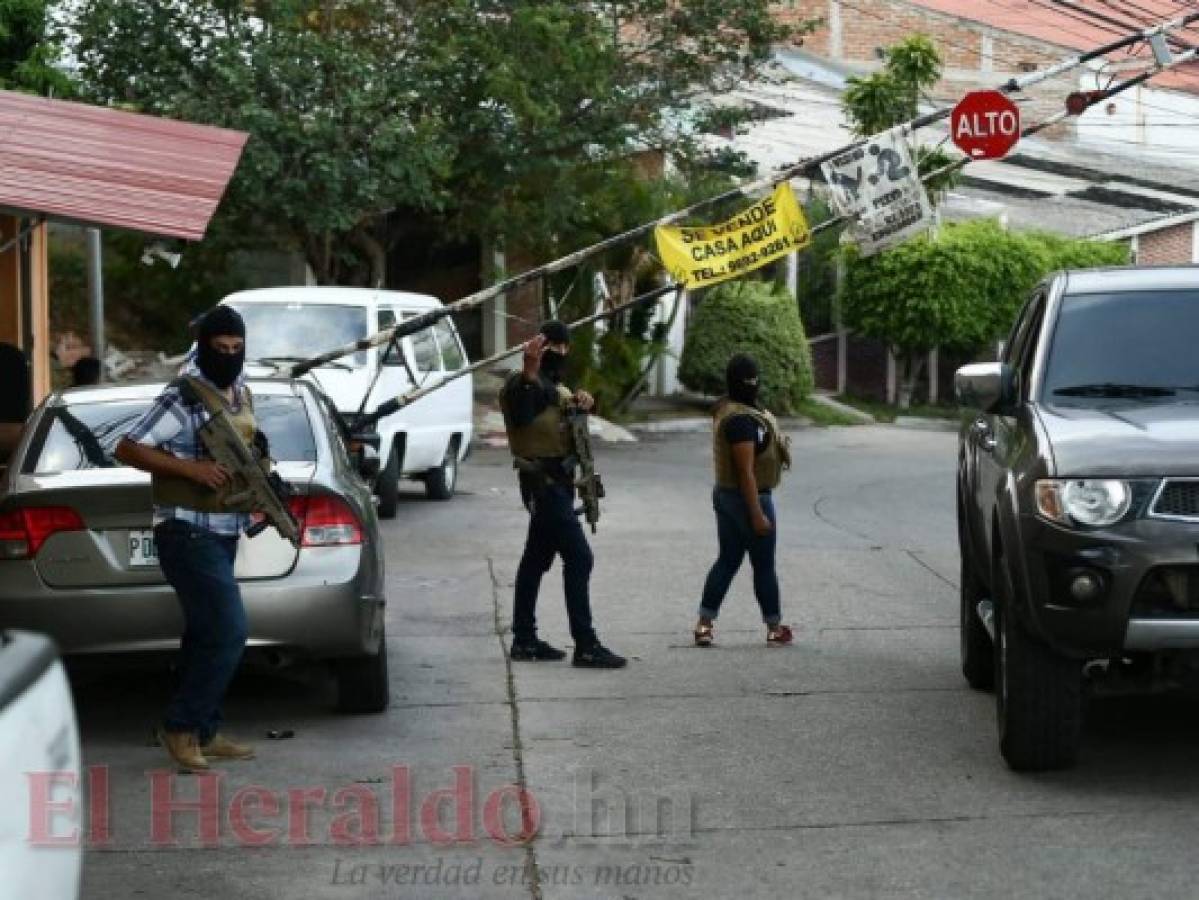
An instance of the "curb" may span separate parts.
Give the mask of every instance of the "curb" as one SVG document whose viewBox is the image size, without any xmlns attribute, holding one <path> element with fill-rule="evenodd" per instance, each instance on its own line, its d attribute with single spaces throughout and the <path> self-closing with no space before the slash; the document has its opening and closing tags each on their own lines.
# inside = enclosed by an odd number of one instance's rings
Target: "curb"
<svg viewBox="0 0 1199 900">
<path fill-rule="evenodd" d="M 810 395 L 810 399 L 863 424 L 879 424 L 877 420 L 870 414 L 847 404 L 841 402 L 826 394 L 815 392 Z"/>
<path fill-rule="evenodd" d="M 959 422 L 949 419 L 908 416 L 898 416 L 892 426 L 910 430 L 952 432 L 959 432 Z"/>
<path fill-rule="evenodd" d="M 659 433 L 695 433 L 711 431 L 711 418 L 675 418 L 633 423 L 628 426 L 629 430 L 654 434 Z"/>
</svg>

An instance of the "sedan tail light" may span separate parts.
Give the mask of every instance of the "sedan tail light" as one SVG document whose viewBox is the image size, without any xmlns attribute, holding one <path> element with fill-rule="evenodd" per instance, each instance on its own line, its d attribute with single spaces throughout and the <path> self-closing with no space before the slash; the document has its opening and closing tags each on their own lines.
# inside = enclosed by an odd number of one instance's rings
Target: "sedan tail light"
<svg viewBox="0 0 1199 900">
<path fill-rule="evenodd" d="M 290 499 L 290 509 L 300 526 L 302 547 L 356 545 L 363 543 L 363 532 L 360 522 L 348 503 L 337 496 L 322 494 L 307 496 L 297 496 Z"/>
<path fill-rule="evenodd" d="M 85 530 L 84 522 L 76 511 L 68 507 L 53 506 L 21 508 L 0 514 L 0 559 L 31 559 L 35 557 L 48 538 L 55 533 Z"/>
</svg>

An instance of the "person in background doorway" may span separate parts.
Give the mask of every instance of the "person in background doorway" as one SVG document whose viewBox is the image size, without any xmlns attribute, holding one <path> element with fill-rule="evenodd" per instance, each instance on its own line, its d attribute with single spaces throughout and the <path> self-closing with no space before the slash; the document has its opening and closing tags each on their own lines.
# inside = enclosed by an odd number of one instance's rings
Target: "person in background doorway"
<svg viewBox="0 0 1199 900">
<path fill-rule="evenodd" d="M 71 368 L 73 381 L 72 386 L 77 387 L 100 384 L 101 375 L 101 363 L 99 359 L 89 355 L 78 359 Z"/>
</svg>

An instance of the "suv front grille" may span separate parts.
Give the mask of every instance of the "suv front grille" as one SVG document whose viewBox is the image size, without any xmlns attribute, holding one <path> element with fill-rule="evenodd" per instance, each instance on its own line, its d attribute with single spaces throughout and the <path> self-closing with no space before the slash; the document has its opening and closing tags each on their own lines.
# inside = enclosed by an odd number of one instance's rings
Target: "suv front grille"
<svg viewBox="0 0 1199 900">
<path fill-rule="evenodd" d="M 1150 516 L 1199 521 L 1199 480 L 1190 480 L 1172 479 L 1165 482 L 1159 492 L 1150 510 Z"/>
</svg>

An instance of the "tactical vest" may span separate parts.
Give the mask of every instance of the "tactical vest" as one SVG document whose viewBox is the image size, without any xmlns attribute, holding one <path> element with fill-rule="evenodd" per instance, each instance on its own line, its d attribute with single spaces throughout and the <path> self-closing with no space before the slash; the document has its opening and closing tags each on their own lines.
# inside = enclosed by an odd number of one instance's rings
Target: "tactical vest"
<svg viewBox="0 0 1199 900">
<path fill-rule="evenodd" d="M 724 434 L 724 425 L 733 416 L 748 415 L 768 431 L 770 439 L 768 446 L 755 456 L 754 473 L 759 491 L 772 490 L 780 484 L 783 471 L 791 467 L 790 439 L 781 433 L 774 416 L 768 411 L 727 400 L 716 409 L 713 426 L 713 448 L 716 483 L 723 488 L 737 489 L 739 485 L 731 447 Z"/>
<path fill-rule="evenodd" d="M 237 476 L 231 477 L 221 489 L 213 490 L 188 478 L 154 474 L 152 478 L 153 501 L 156 506 L 185 508 L 193 511 L 215 513 L 254 512 L 249 506 L 227 504 L 226 499 L 230 493 L 241 490 Z M 225 410 L 235 428 L 248 446 L 252 446 L 256 428 L 251 395 L 248 389 L 243 390 L 241 406 L 235 412 L 221 394 L 205 383 L 189 375 L 173 382 L 179 389 L 187 405 L 202 404 L 211 416 L 221 409 Z"/>
<path fill-rule="evenodd" d="M 499 400 L 504 417 L 510 450 L 514 457 L 532 460 L 542 458 L 559 458 L 569 456 L 571 452 L 571 444 L 569 430 L 564 414 L 564 408 L 573 395 L 562 385 L 557 386 L 558 403 L 547 406 L 532 422 L 522 426 L 516 426 L 512 423 L 507 405 L 508 392 L 516 380 L 523 376 L 516 372 L 508 381 L 501 392 Z"/>
</svg>

